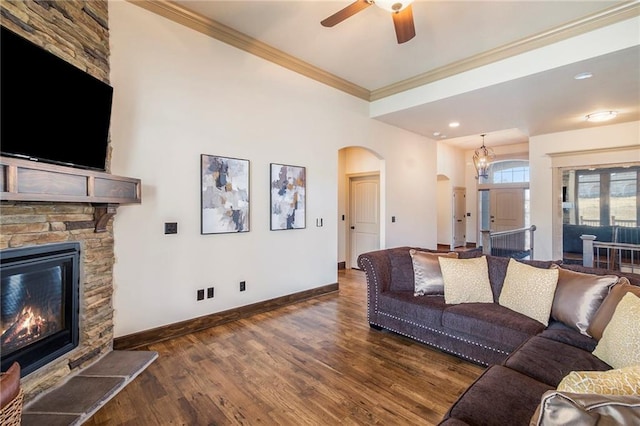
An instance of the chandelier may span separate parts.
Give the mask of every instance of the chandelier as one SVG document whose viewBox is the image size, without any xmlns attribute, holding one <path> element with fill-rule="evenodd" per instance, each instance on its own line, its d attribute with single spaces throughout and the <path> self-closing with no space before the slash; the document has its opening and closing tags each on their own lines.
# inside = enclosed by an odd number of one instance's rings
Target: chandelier
<svg viewBox="0 0 640 426">
<path fill-rule="evenodd" d="M 493 150 L 485 147 L 484 140 L 486 134 L 482 134 L 482 145 L 480 148 L 476 149 L 473 158 L 474 165 L 477 171 L 477 175 L 476 179 L 483 178 L 488 178 L 488 171 L 491 164 L 495 157 Z"/>
</svg>

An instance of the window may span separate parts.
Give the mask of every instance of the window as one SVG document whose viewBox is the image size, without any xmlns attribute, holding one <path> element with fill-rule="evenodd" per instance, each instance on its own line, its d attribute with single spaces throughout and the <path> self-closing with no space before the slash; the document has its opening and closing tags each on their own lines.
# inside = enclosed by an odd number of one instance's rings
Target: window
<svg viewBox="0 0 640 426">
<path fill-rule="evenodd" d="M 640 199 L 638 193 L 640 174 L 640 166 L 623 168 L 565 171 L 563 177 L 563 190 L 565 205 L 564 223 L 573 223 L 587 225 L 601 226 L 612 225 L 637 227 L 640 214 Z"/>
<path fill-rule="evenodd" d="M 610 212 L 612 225 L 633 226 L 637 226 L 638 218 L 638 171 L 632 171 L 612 172 L 610 182 Z"/>
<path fill-rule="evenodd" d="M 515 183 L 522 183 L 529 182 L 529 163 L 525 160 L 508 160 L 506 161 L 502 161 L 496 162 L 491 165 L 489 182 L 494 184 Z"/>
<path fill-rule="evenodd" d="M 587 225 L 600 225 L 600 218 L 601 214 L 600 209 L 600 173 L 582 172 L 577 172 L 577 210 L 579 213 L 579 223 Z"/>
</svg>

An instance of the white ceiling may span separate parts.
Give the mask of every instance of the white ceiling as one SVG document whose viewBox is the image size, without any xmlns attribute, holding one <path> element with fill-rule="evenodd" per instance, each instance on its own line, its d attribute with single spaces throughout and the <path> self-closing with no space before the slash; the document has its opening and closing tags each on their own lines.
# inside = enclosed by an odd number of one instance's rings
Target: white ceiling
<svg viewBox="0 0 640 426">
<path fill-rule="evenodd" d="M 249 1 L 179 0 L 174 3 L 229 27 L 372 92 L 389 87 L 397 83 L 465 60 L 586 18 L 618 5 L 639 2 L 591 1 L 448 1 L 418 0 L 412 5 L 417 37 L 401 45 L 396 43 L 391 15 L 376 6 L 369 7 L 332 28 L 321 27 L 320 21 L 348 5 L 352 1 Z M 480 88 L 376 115 L 377 119 L 435 139 L 433 132 L 441 132 L 454 145 L 470 148 L 478 144 L 480 133 L 487 133 L 487 145 L 526 142 L 529 136 L 593 126 L 582 119 L 584 114 L 599 109 L 615 109 L 621 111 L 615 122 L 640 120 L 640 28 L 636 28 L 637 43 L 632 47 Z M 591 71 L 595 77 L 577 82 L 572 76 L 583 71 Z M 449 129 L 447 125 L 452 119 L 461 122 L 459 129 Z"/>
</svg>

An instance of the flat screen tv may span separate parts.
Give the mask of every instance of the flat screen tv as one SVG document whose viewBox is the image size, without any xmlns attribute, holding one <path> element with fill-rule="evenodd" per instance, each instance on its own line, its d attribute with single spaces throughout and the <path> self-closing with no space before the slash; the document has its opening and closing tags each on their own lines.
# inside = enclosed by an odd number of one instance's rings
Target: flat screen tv
<svg viewBox="0 0 640 426">
<path fill-rule="evenodd" d="M 0 150 L 2 155 L 95 170 L 105 170 L 113 91 L 112 87 L 62 59 L 2 26 L 0 40 Z"/>
</svg>

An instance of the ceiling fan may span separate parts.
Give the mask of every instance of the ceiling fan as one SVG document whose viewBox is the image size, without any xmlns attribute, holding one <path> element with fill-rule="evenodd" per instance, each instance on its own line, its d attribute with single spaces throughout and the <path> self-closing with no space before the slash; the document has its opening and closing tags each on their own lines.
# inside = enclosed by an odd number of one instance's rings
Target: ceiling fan
<svg viewBox="0 0 640 426">
<path fill-rule="evenodd" d="M 356 0 L 356 1 L 320 22 L 322 26 L 328 27 L 332 27 L 368 7 L 374 4 L 379 7 L 392 13 L 393 20 L 398 44 L 404 43 L 412 39 L 415 35 L 415 30 L 411 4 L 413 0 L 398 1 L 396 0 Z"/>
</svg>

